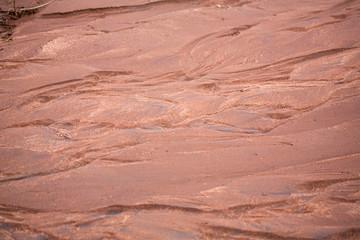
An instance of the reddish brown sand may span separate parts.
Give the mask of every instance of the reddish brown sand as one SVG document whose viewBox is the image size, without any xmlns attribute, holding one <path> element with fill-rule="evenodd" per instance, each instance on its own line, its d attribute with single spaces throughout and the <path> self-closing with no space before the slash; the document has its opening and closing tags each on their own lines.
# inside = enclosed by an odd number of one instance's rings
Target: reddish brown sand
<svg viewBox="0 0 360 240">
<path fill-rule="evenodd" d="M 0 44 L 0 239 L 360 239 L 360 0 L 255 0 L 251 1 L 213 0 L 107 0 L 57 0 L 38 13 L 18 20 L 12 40 Z"/>
</svg>

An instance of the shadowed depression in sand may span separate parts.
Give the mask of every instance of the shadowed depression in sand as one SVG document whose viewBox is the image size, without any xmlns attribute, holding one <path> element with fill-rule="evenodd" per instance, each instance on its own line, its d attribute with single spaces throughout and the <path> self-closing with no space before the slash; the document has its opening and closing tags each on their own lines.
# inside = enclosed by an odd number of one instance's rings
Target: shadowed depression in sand
<svg viewBox="0 0 360 240">
<path fill-rule="evenodd" d="M 0 239 L 360 239 L 360 1 L 352 0 L 251 0 L 129 0 L 87 1 L 56 0 L 35 14 L 16 20 L 11 40 L 0 42 Z M 38 4 L 47 2 L 27 0 L 26 4 Z"/>
</svg>

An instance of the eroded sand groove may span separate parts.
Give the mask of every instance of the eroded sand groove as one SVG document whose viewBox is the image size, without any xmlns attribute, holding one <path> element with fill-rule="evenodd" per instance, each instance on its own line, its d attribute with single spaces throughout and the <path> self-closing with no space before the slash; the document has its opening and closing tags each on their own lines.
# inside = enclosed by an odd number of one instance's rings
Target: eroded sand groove
<svg viewBox="0 0 360 240">
<path fill-rule="evenodd" d="M 360 1 L 265 1 L 206 0 L 162 1 L 155 0 L 67 1 L 55 1 L 30 19 L 22 19 L 13 33 L 13 42 L 0 42 L 0 239 L 42 238 L 53 239 L 360 239 L 360 83 Z"/>
</svg>

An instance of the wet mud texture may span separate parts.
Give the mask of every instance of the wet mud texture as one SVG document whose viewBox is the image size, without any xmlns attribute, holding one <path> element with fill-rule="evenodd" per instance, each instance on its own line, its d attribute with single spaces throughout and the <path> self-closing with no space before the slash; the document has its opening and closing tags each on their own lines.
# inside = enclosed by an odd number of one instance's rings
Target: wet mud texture
<svg viewBox="0 0 360 240">
<path fill-rule="evenodd" d="M 272 0 L 234 1 L 228 0 L 180 1 L 141 0 L 77 1 L 63 0 L 54 2 L 38 13 L 18 21 L 11 40 L 0 44 L 0 239 L 360 239 L 360 1 L 326 1 Z"/>
</svg>

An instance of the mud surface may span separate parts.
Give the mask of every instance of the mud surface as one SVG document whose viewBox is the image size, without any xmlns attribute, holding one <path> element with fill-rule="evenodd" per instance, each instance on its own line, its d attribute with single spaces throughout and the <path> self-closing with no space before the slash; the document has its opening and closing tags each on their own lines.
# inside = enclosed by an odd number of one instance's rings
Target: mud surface
<svg viewBox="0 0 360 240">
<path fill-rule="evenodd" d="M 57 0 L 35 15 L 22 18 L 17 21 L 12 41 L 0 42 L 0 239 L 360 239 L 360 1 L 320 0 L 305 1 L 255 0 L 251 1 L 211 0 L 196 1 L 126 0 L 92 1 L 86 0 Z"/>
</svg>

